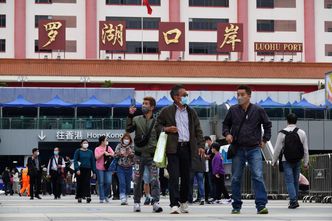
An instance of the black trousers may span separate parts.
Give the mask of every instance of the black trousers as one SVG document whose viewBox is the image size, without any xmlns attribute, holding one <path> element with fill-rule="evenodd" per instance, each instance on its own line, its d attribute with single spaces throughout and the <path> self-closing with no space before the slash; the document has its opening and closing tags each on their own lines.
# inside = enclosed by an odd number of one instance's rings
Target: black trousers
<svg viewBox="0 0 332 221">
<path fill-rule="evenodd" d="M 56 171 L 52 170 L 51 170 L 50 174 L 51 176 L 52 190 L 54 197 L 59 198 L 60 198 L 62 190 L 62 185 L 61 180 L 62 182 L 61 178 L 62 180 L 61 174 Z"/>
<path fill-rule="evenodd" d="M 190 145 L 186 145 L 184 146 L 177 146 L 177 154 L 167 154 L 168 164 L 167 168 L 169 173 L 169 183 L 170 205 L 171 207 L 175 206 L 179 206 L 179 202 L 183 203 L 187 202 L 188 198 L 189 190 L 190 171 L 191 160 Z M 179 189 L 179 179 L 181 176 L 181 183 Z"/>
<path fill-rule="evenodd" d="M 114 198 L 119 198 L 119 181 L 117 173 L 113 173 L 115 174 L 112 174 L 112 190 L 110 190 L 114 193 L 112 195 L 113 197 Z"/>
<path fill-rule="evenodd" d="M 41 182 L 41 175 L 39 174 L 35 174 L 37 175 L 30 175 L 30 197 L 33 198 L 34 198 L 34 194 L 36 196 L 39 196 L 40 192 Z"/>
<path fill-rule="evenodd" d="M 224 175 L 220 174 L 220 176 L 218 179 L 214 174 L 213 181 L 213 182 L 215 186 L 215 194 L 214 199 L 216 200 L 220 200 L 221 198 L 221 193 L 222 193 L 225 199 L 230 199 L 230 197 L 227 190 L 226 185 L 225 187 Z"/>
<path fill-rule="evenodd" d="M 81 166 L 80 170 L 80 174 L 79 177 L 76 173 L 77 183 L 77 198 L 90 197 L 91 197 L 90 178 L 91 180 L 91 169 L 89 168 L 82 168 Z"/>
<path fill-rule="evenodd" d="M 204 172 L 204 180 L 205 196 L 205 201 L 208 201 L 209 197 L 210 196 L 212 191 L 210 189 L 210 185 L 209 172 Z"/>
</svg>

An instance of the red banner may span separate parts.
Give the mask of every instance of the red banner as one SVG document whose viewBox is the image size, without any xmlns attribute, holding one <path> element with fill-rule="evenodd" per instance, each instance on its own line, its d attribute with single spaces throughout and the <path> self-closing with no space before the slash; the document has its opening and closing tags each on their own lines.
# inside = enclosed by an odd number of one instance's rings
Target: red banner
<svg viewBox="0 0 332 221">
<path fill-rule="evenodd" d="M 159 25 L 159 50 L 162 51 L 185 51 L 185 23 L 179 22 L 160 22 Z"/>
<path fill-rule="evenodd" d="M 239 23 L 219 23 L 217 27 L 217 52 L 242 52 L 243 50 L 243 24 Z"/>
<path fill-rule="evenodd" d="M 38 26 L 38 46 L 39 50 L 65 50 L 66 46 L 66 24 L 65 20 L 40 20 Z"/>
<path fill-rule="evenodd" d="M 121 51 L 125 51 L 126 49 L 126 22 L 124 21 L 100 21 L 99 24 L 99 48 L 100 50 Z"/>
</svg>

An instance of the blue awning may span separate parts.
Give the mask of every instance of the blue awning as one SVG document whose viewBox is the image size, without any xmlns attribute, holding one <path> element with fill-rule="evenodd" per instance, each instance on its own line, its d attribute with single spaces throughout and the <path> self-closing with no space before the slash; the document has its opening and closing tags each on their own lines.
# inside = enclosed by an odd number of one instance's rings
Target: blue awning
<svg viewBox="0 0 332 221">
<path fill-rule="evenodd" d="M 211 103 L 206 101 L 200 96 L 198 98 L 193 100 L 189 105 L 192 106 L 199 106 L 206 107 L 211 105 Z"/>
<path fill-rule="evenodd" d="M 54 98 L 47 102 L 43 103 L 39 103 L 38 106 L 41 107 L 74 107 L 74 104 L 68 103 L 64 101 L 57 95 L 57 96 L 54 97 Z"/>
<path fill-rule="evenodd" d="M 259 105 L 264 108 L 281 108 L 285 107 L 285 105 L 281 103 L 274 101 L 269 97 L 267 99 L 258 103 L 258 105 Z"/>
<path fill-rule="evenodd" d="M 93 96 L 91 97 L 86 101 L 75 105 L 78 107 L 113 107 L 111 106 L 113 105 L 102 102 L 95 97 L 96 96 Z"/>
<path fill-rule="evenodd" d="M 238 103 L 238 101 L 236 97 L 234 95 L 232 98 L 226 101 L 226 103 L 227 103 L 232 106 L 233 105 L 239 104 Z"/>
<path fill-rule="evenodd" d="M 122 101 L 113 105 L 115 107 L 129 108 L 131 105 L 131 98 L 132 100 L 131 96 L 129 96 Z M 137 102 L 136 103 L 136 107 L 139 107 L 143 105 Z"/>
<path fill-rule="evenodd" d="M 36 104 L 29 101 L 25 99 L 22 95 L 18 95 L 16 99 L 12 101 L 7 103 L 3 103 L 2 106 L 7 107 L 36 107 Z"/>
<path fill-rule="evenodd" d="M 326 108 L 320 107 L 310 103 L 304 98 L 305 99 L 303 99 L 299 102 L 294 102 L 294 104 L 292 106 L 295 108 L 312 109 L 324 109 Z"/>
<path fill-rule="evenodd" d="M 163 98 L 162 96 L 162 98 L 158 100 L 157 105 L 157 107 L 163 107 L 171 105 L 173 102 L 169 100 L 165 95 Z"/>
</svg>

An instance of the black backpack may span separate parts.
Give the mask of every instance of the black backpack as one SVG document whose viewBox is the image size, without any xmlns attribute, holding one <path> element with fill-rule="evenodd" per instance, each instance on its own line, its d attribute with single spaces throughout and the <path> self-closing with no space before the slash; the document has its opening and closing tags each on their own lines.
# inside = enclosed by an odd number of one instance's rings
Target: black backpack
<svg viewBox="0 0 332 221">
<path fill-rule="evenodd" d="M 295 128 L 293 131 L 289 131 L 283 130 L 279 131 L 284 134 L 285 134 L 285 138 L 283 150 L 283 153 L 285 157 L 286 161 L 290 162 L 291 163 L 296 163 L 300 161 L 303 158 L 304 154 L 304 150 L 303 145 L 299 136 L 297 132 L 298 132 L 299 128 Z"/>
</svg>

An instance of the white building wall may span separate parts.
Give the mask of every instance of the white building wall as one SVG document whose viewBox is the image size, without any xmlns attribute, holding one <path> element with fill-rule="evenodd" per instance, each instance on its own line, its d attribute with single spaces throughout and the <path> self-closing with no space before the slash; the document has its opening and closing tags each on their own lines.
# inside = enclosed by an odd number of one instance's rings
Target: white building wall
<svg viewBox="0 0 332 221">
<path fill-rule="evenodd" d="M 72 59 L 85 59 L 85 38 L 86 34 L 85 29 L 85 0 L 77 0 L 76 4 L 68 3 L 39 4 L 35 4 L 35 0 L 27 0 L 26 9 L 26 13 L 27 17 L 26 22 L 26 54 L 27 58 L 43 58 L 45 54 L 51 57 L 51 53 L 35 53 L 34 42 L 35 39 L 38 39 L 38 28 L 35 28 L 35 15 L 41 15 L 64 16 L 76 16 L 77 25 L 76 28 L 66 28 L 66 40 L 76 40 L 77 48 L 77 52 L 66 52 L 65 58 Z M 53 52 L 53 58 L 57 58 L 58 52 Z M 59 55 L 63 58 L 64 54 L 62 51 Z"/>
<path fill-rule="evenodd" d="M 315 0 L 315 14 L 319 16 L 315 16 L 315 30 L 314 30 L 316 34 L 315 38 L 316 44 L 315 42 L 316 54 L 316 60 L 320 62 L 332 62 L 332 57 L 330 56 L 325 56 L 325 44 L 332 44 L 332 32 L 325 32 L 325 21 L 332 21 L 332 9 L 325 9 L 324 6 L 324 0 Z"/>
<path fill-rule="evenodd" d="M 254 42 L 294 42 L 303 43 L 303 49 L 304 47 L 304 7 L 303 0 L 296 0 L 296 8 L 278 8 L 268 9 L 256 8 L 256 0 L 249 0 L 248 23 L 248 44 L 249 48 L 248 53 L 250 61 L 260 60 L 264 56 L 258 56 L 255 58 L 254 46 Z M 296 32 L 257 32 L 257 20 L 296 20 Z M 303 52 L 303 58 L 301 58 L 301 53 L 294 54 L 293 61 L 304 61 L 305 57 Z M 276 55 L 274 58 L 275 61 L 280 61 L 283 56 L 281 55 Z M 292 55 L 284 55 L 284 61 L 287 61 L 292 58 Z M 266 56 L 264 61 L 268 61 L 274 57 L 272 56 Z"/>
<path fill-rule="evenodd" d="M 0 58 L 13 58 L 14 56 L 14 2 L 13 0 L 11 1 L 6 1 L 6 3 L 0 3 L 0 14 L 5 14 L 6 16 L 6 27 L 4 28 L 0 28 L 0 39 L 6 39 L 6 52 L 0 52 Z"/>
</svg>

